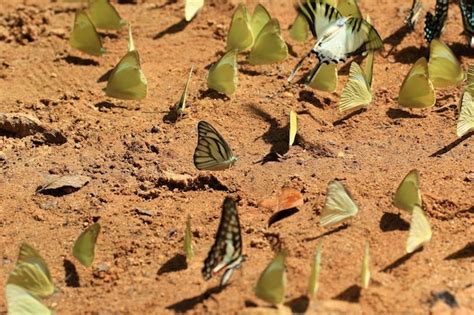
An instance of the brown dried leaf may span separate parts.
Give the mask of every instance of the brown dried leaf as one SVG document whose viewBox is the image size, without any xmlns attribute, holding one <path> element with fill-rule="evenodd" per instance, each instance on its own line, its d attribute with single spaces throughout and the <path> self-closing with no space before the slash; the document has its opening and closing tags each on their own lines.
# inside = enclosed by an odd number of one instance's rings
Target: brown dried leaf
<svg viewBox="0 0 474 315">
<path fill-rule="evenodd" d="M 35 117 L 31 115 L 18 113 L 0 113 L 0 131 L 5 133 L 10 134 L 16 137 L 23 137 L 35 134 L 35 133 L 42 132 L 46 129 L 39 120 Z"/>
<path fill-rule="evenodd" d="M 88 176 L 76 175 L 68 175 L 66 176 L 49 176 L 47 182 L 38 188 L 37 191 L 39 193 L 53 195 L 63 195 L 68 194 L 74 192 L 78 190 L 87 184 L 92 179 Z"/>
<path fill-rule="evenodd" d="M 294 208 L 303 205 L 303 197 L 301 193 L 297 190 L 292 188 L 283 188 L 277 196 L 273 196 L 269 198 L 265 198 L 258 203 L 258 206 L 268 209 L 274 212 Z"/>
</svg>

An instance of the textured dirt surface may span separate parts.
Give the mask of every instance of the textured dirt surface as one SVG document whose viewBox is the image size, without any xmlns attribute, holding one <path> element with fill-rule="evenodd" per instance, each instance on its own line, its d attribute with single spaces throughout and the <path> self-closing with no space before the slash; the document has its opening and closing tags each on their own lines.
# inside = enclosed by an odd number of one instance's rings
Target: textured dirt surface
<svg viewBox="0 0 474 315">
<path fill-rule="evenodd" d="M 295 311 L 303 311 L 311 257 L 320 240 L 324 249 L 318 299 L 351 302 L 339 306 L 346 312 L 425 314 L 431 309 L 433 293 L 448 289 L 463 307 L 472 308 L 474 187 L 473 136 L 458 140 L 455 133 L 460 87 L 437 90 L 437 103 L 431 110 L 402 111 L 395 100 L 401 83 L 413 62 L 428 53 L 419 23 L 415 32 L 403 36 L 403 19 L 412 1 L 359 1 L 362 11 L 369 15 L 384 40 L 385 50 L 376 56 L 373 82 L 374 102 L 366 111 L 349 116 L 338 113 L 337 105 L 349 68 L 342 66 L 337 94 L 323 93 L 305 88 L 303 84 L 285 82 L 296 61 L 311 47 L 312 40 L 300 45 L 289 38 L 287 30 L 295 15 L 291 1 L 261 0 L 273 16 L 279 19 L 293 54 L 279 65 L 251 66 L 240 56 L 239 88 L 230 99 L 206 90 L 207 69 L 224 51 L 226 34 L 234 4 L 225 0 L 211 1 L 189 25 L 182 21 L 183 1 L 141 1 L 137 4 L 116 5 L 119 13 L 133 25 L 135 41 L 149 85 L 149 96 L 143 101 L 120 101 L 106 97 L 98 80 L 117 63 L 127 48 L 127 29 L 105 34 L 104 44 L 108 54 L 94 59 L 70 48 L 67 40 L 78 3 L 40 0 L 13 0 L 0 3 L 0 112 L 32 114 L 46 126 L 63 133 L 66 143 L 45 141 L 33 135 L 20 138 L 0 134 L 0 313 L 5 312 L 4 284 L 15 263 L 20 243 L 25 241 L 36 247 L 46 260 L 59 291 L 45 302 L 59 314 L 106 313 L 236 313 L 251 305 L 266 305 L 254 296 L 252 287 L 273 254 L 264 232 L 278 233 L 288 250 L 287 267 L 289 283 L 286 300 Z M 216 289 L 218 278 L 205 282 L 199 272 L 218 226 L 222 200 L 230 193 L 240 197 L 239 209 L 246 261 L 224 290 Z M 196 143 L 196 125 L 199 120 L 208 120 L 222 133 L 239 159 L 235 167 L 186 188 L 166 183 L 167 173 L 208 176 L 196 170 L 191 159 Z M 413 168 L 420 170 L 424 206 L 433 230 L 433 240 L 421 251 L 405 257 L 409 217 L 391 205 L 392 194 L 405 174 Z M 319 226 L 319 212 L 323 205 L 327 183 L 336 178 L 344 182 L 360 207 L 359 215 L 345 228 L 326 229 Z M 271 212 L 256 207 L 259 200 L 280 190 L 284 185 L 300 189 L 306 201 L 296 214 L 267 227 Z M 71 255 L 72 242 L 85 227 L 98 218 L 103 228 L 99 237 L 95 263 L 89 270 L 80 266 Z M 444 40 L 454 51 L 466 69 L 474 56 L 463 35 L 458 5 L 451 3 Z M 92 178 L 86 186 L 74 193 L 58 196 L 35 194 L 47 175 L 83 175 Z M 299 142 L 282 162 L 255 163 L 271 152 L 283 152 L 287 142 L 288 112 L 293 109 L 299 113 Z M 168 108 L 178 100 L 191 64 L 196 68 L 190 88 L 188 115 L 174 125 L 164 121 Z M 373 281 L 369 289 L 358 292 L 360 264 L 366 239 L 371 245 Z M 191 214 L 196 258 L 184 269 L 182 243 L 187 213 Z M 74 263 L 79 279 L 67 276 Z M 251 11 L 258 1 L 245 1 Z M 314 312 L 319 306 L 311 302 L 308 312 Z M 425 4 L 432 9 L 435 1 Z"/>
</svg>

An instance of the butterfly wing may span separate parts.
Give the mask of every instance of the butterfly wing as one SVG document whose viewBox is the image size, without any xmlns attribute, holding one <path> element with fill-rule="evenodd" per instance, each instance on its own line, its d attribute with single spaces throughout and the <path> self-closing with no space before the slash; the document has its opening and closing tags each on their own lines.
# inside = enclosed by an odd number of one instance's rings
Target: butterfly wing
<svg viewBox="0 0 474 315">
<path fill-rule="evenodd" d="M 185 0 L 185 20 L 187 21 L 191 21 L 194 16 L 201 10 L 204 5 L 204 0 Z"/>
<path fill-rule="evenodd" d="M 319 276 L 321 268 L 321 254 L 322 252 L 321 247 L 321 243 L 319 243 L 315 252 L 312 265 L 308 290 L 310 297 L 314 297 L 316 294 L 319 288 Z"/>
<path fill-rule="evenodd" d="M 290 37 L 299 42 L 304 42 L 307 40 L 309 33 L 309 27 L 305 17 L 302 13 L 298 13 L 289 31 Z"/>
<path fill-rule="evenodd" d="M 364 250 L 364 254 L 362 263 L 361 278 L 361 287 L 364 288 L 368 288 L 370 280 L 370 261 L 369 244 L 370 243 L 366 242 Z"/>
<path fill-rule="evenodd" d="M 431 12 L 427 12 L 425 19 L 424 35 L 427 42 L 429 43 L 435 38 L 439 38 L 444 29 L 445 23 L 447 16 L 449 4 L 449 0 L 437 0 L 435 8 L 435 16 Z"/>
<path fill-rule="evenodd" d="M 340 100 L 339 107 L 339 111 L 342 112 L 348 110 L 354 110 L 363 107 L 367 106 L 372 100 L 372 95 L 364 74 L 361 68 L 356 62 L 352 62 L 351 64 L 349 76 L 348 80 L 343 90 Z"/>
<path fill-rule="evenodd" d="M 204 121 L 200 121 L 198 124 L 198 143 L 195 150 L 194 157 L 194 165 L 200 170 L 222 170 L 230 168 L 236 161 L 236 160 L 229 146 L 223 138 L 217 131 L 217 130 L 208 123 Z"/>
<path fill-rule="evenodd" d="M 49 315 L 53 312 L 49 309 L 38 299 L 23 288 L 17 285 L 13 284 L 7 284 L 5 289 L 6 293 L 7 310 L 9 315 Z"/>
<path fill-rule="evenodd" d="M 350 16 L 358 18 L 361 18 L 362 16 L 361 12 L 358 5 L 357 0 L 338 0 L 337 4 L 337 8 L 340 13 L 344 16 Z"/>
<path fill-rule="evenodd" d="M 260 276 L 257 282 L 255 289 L 255 293 L 257 297 L 274 305 L 277 305 L 282 303 L 284 299 L 287 283 L 287 278 L 285 268 L 285 253 L 280 251 L 274 258 L 265 269 Z"/>
<path fill-rule="evenodd" d="M 463 93 L 461 104 L 460 112 L 457 124 L 457 134 L 459 138 L 466 134 L 474 130 L 474 104 L 473 100 L 472 95 L 468 90 Z"/>
<path fill-rule="evenodd" d="M 88 11 L 90 15 L 91 19 L 96 27 L 100 29 L 107 29 L 112 30 L 119 29 L 124 26 L 127 22 L 121 18 L 119 14 L 115 8 L 110 4 L 109 0 L 89 0 L 89 7 Z"/>
<path fill-rule="evenodd" d="M 322 35 L 324 30 L 330 25 L 342 17 L 341 13 L 333 6 L 326 2 L 322 2 L 318 0 L 306 0 L 305 4 L 300 4 L 299 9 L 300 13 L 306 18 L 314 37 L 319 39 Z"/>
<path fill-rule="evenodd" d="M 399 185 L 397 189 L 393 200 L 393 204 L 398 208 L 407 211 L 411 213 L 413 208 L 416 206 L 422 207 L 422 199 L 420 190 L 419 175 L 418 170 L 414 169 L 407 174 Z"/>
<path fill-rule="evenodd" d="M 176 103 L 175 107 L 175 111 L 178 117 L 179 117 L 183 116 L 185 111 L 186 103 L 188 92 L 189 83 L 190 83 L 193 70 L 193 66 L 192 66 L 189 72 L 187 80 L 182 94 L 179 101 Z"/>
<path fill-rule="evenodd" d="M 358 211 L 358 208 L 349 193 L 343 185 L 343 184 L 336 180 L 329 182 L 327 191 L 325 205 L 321 212 L 320 222 L 322 226 L 330 226 L 339 223 L 343 222 L 348 219 L 356 215 Z"/>
<path fill-rule="evenodd" d="M 92 265 L 95 255 L 95 245 L 101 228 L 100 224 L 96 222 L 90 226 L 84 231 L 80 235 L 74 244 L 72 253 L 75 258 L 79 260 L 84 266 L 89 267 Z"/>
<path fill-rule="evenodd" d="M 20 253 L 15 268 L 11 273 L 7 281 L 7 284 L 13 284 L 23 288 L 32 294 L 39 297 L 46 297 L 54 293 L 55 288 L 52 282 L 50 273 L 46 263 L 44 260 L 34 248 L 24 242 L 20 248 Z"/>
<path fill-rule="evenodd" d="M 434 106 L 436 99 L 435 91 L 433 85 L 429 79 L 427 63 L 426 58 L 421 57 L 412 67 L 402 83 L 399 93 L 398 102 L 402 107 L 417 108 L 424 108 Z"/>
<path fill-rule="evenodd" d="M 312 70 L 317 72 L 313 75 L 311 72 L 309 76 L 311 80 L 308 84 L 309 87 L 322 91 L 330 92 L 331 93 L 336 91 L 338 82 L 337 65 L 332 63 L 328 64 L 324 63 Z"/>
<path fill-rule="evenodd" d="M 209 252 L 207 257 L 204 262 L 204 266 L 202 270 L 202 274 L 205 280 L 209 280 L 213 275 L 223 269 L 227 269 L 221 281 L 221 285 L 225 285 L 229 279 L 234 269 L 239 268 L 244 259 L 242 252 L 242 240 L 239 220 L 236 203 L 231 197 L 226 197 L 223 203 L 220 223 L 217 232 L 214 243 Z"/>
<path fill-rule="evenodd" d="M 210 70 L 208 75 L 207 82 L 209 88 L 215 90 L 228 96 L 234 93 L 237 87 L 238 82 L 237 71 L 237 50 L 230 50 L 217 62 L 212 66 Z"/>
<path fill-rule="evenodd" d="M 69 41 L 71 46 L 83 52 L 96 56 L 100 56 L 105 53 L 105 49 L 103 47 L 99 36 L 93 23 L 88 16 L 84 11 L 78 11 L 75 16 L 74 24 L 73 29 L 70 35 Z"/>
<path fill-rule="evenodd" d="M 430 53 L 428 65 L 428 69 L 429 77 L 435 88 L 448 87 L 446 86 L 457 85 L 463 81 L 464 77 L 464 73 L 460 63 L 450 48 L 438 39 L 433 39 L 430 44 Z"/>
<path fill-rule="evenodd" d="M 406 248 L 407 253 L 411 253 L 430 241 L 432 236 L 432 231 L 428 220 L 424 212 L 421 207 L 415 206 L 413 209 L 408 238 Z"/>
<path fill-rule="evenodd" d="M 237 8 L 233 14 L 227 40 L 226 50 L 229 51 L 236 49 L 239 51 L 243 51 L 253 46 L 254 40 L 250 23 L 250 17 L 244 4 L 241 3 Z"/>
<path fill-rule="evenodd" d="M 288 55 L 288 48 L 281 35 L 279 23 L 277 19 L 273 19 L 267 23 L 260 32 L 255 41 L 255 43 L 248 57 L 249 63 L 255 65 L 270 64 L 282 61 L 286 59 Z"/>
<path fill-rule="evenodd" d="M 474 2 L 471 0 L 472 1 L 466 0 L 458 0 L 459 5 L 461 10 L 464 28 L 464 31 L 469 38 L 470 36 L 470 42 L 471 48 L 474 48 Z"/>
<path fill-rule="evenodd" d="M 250 20 L 250 24 L 252 32 L 254 38 L 256 38 L 265 25 L 271 20 L 271 16 L 270 15 L 264 6 L 260 4 L 257 4 L 257 5 Z"/>
<path fill-rule="evenodd" d="M 422 2 L 418 0 L 414 0 L 408 16 L 406 17 L 405 22 L 413 32 L 414 28 L 415 30 L 415 26 L 421 14 L 423 7 L 423 6 Z"/>
<path fill-rule="evenodd" d="M 297 115 L 294 111 L 290 111 L 289 133 L 289 146 L 290 148 L 293 144 L 295 140 L 297 132 Z"/>
</svg>

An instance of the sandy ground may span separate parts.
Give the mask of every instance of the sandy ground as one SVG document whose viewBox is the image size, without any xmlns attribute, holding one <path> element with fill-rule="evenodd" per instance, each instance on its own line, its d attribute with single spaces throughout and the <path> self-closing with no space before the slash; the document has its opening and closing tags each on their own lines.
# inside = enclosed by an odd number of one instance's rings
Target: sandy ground
<svg viewBox="0 0 474 315">
<path fill-rule="evenodd" d="M 360 1 L 361 10 L 370 16 L 384 41 L 385 51 L 376 55 L 374 73 L 374 101 L 367 110 L 354 115 L 340 114 L 336 107 L 349 69 L 341 65 L 338 91 L 332 95 L 305 88 L 303 84 L 285 82 L 296 61 L 311 47 L 312 40 L 302 44 L 294 42 L 287 33 L 295 14 L 291 1 L 261 0 L 273 16 L 279 19 L 292 55 L 284 62 L 268 66 L 251 66 L 240 56 L 239 88 L 230 100 L 206 89 L 207 68 L 224 52 L 226 35 L 234 5 L 224 0 L 210 2 L 190 24 L 183 22 L 183 1 L 141 1 L 137 4 L 116 5 L 119 13 L 133 25 L 136 44 L 149 85 L 149 96 L 141 102 L 110 99 L 102 92 L 105 82 L 96 82 L 119 61 L 127 46 L 127 29 L 105 34 L 104 44 L 108 54 L 94 59 L 70 48 L 67 41 L 78 4 L 42 0 L 13 0 L 0 3 L 0 112 L 33 114 L 47 126 L 62 131 L 67 143 L 55 144 L 30 136 L 22 138 L 0 135 L 0 312 L 5 312 L 4 284 L 15 263 L 19 247 L 24 240 L 35 246 L 46 260 L 59 291 L 45 302 L 59 314 L 160 313 L 187 312 L 233 314 L 255 305 L 266 305 L 252 294 L 256 280 L 273 255 L 264 233 L 278 233 L 288 251 L 287 266 L 289 284 L 285 300 L 296 311 L 303 311 L 311 258 L 319 241 L 324 245 L 319 300 L 336 300 L 345 313 L 426 314 L 432 307 L 432 295 L 445 289 L 454 294 L 462 307 L 473 307 L 473 242 L 474 188 L 473 137 L 458 140 L 455 130 L 461 87 L 437 90 L 437 104 L 429 110 L 402 111 L 395 100 L 400 86 L 413 61 L 428 54 L 420 23 L 415 32 L 404 35 L 403 19 L 412 1 Z M 217 289 L 217 277 L 206 283 L 199 272 L 217 228 L 223 199 L 228 194 L 238 195 L 244 252 L 249 257 L 224 290 Z M 165 183 L 166 172 L 195 176 L 208 173 L 196 170 L 191 159 L 196 143 L 196 125 L 199 120 L 208 120 L 222 133 L 240 160 L 233 169 L 217 173 L 209 185 L 201 184 L 188 189 Z M 405 257 L 409 217 L 390 204 L 393 193 L 405 174 L 413 168 L 420 170 L 422 195 L 433 231 L 432 241 L 421 251 Z M 323 205 L 327 183 L 336 178 L 343 181 L 360 207 L 360 213 L 346 228 L 326 229 L 319 226 L 319 212 Z M 284 185 L 300 189 L 306 201 L 296 214 L 267 227 L 271 212 L 257 207 L 258 200 L 279 191 Z M 94 267 L 87 269 L 78 264 L 70 253 L 73 241 L 88 224 L 100 218 L 103 229 L 99 237 Z M 474 56 L 463 35 L 458 5 L 451 3 L 444 40 L 454 51 L 466 69 Z M 77 192 L 61 196 L 35 194 L 47 175 L 88 175 L 92 181 Z M 287 142 L 288 111 L 298 111 L 300 141 L 282 162 L 255 163 L 271 152 L 283 152 Z M 164 121 L 168 108 L 178 100 L 191 64 L 196 68 L 190 88 L 188 115 L 174 125 Z M 373 282 L 368 290 L 357 289 L 365 240 L 370 241 Z M 182 254 L 182 241 L 187 213 L 192 216 L 195 258 L 186 268 Z M 307 312 L 318 310 L 318 304 L 311 302 Z M 79 279 L 69 277 L 73 264 Z M 245 1 L 251 11 L 257 1 Z M 22 28 L 11 24 L 20 19 L 24 24 Z"/>
</svg>

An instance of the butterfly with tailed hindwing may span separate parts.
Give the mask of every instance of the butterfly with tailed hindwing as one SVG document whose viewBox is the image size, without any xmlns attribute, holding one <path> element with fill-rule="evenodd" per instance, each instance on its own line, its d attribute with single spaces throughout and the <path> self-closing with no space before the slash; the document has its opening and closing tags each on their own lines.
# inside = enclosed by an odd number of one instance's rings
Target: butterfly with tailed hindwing
<svg viewBox="0 0 474 315">
<path fill-rule="evenodd" d="M 209 280 L 213 275 L 224 269 L 226 269 L 221 279 L 220 285 L 222 286 L 226 285 L 234 271 L 239 267 L 245 259 L 245 257 L 242 253 L 242 242 L 241 231 L 236 203 L 234 199 L 228 196 L 223 202 L 221 220 L 216 234 L 215 241 L 209 252 L 207 257 L 204 262 L 204 266 L 202 269 L 202 274 L 205 280 Z"/>
</svg>

